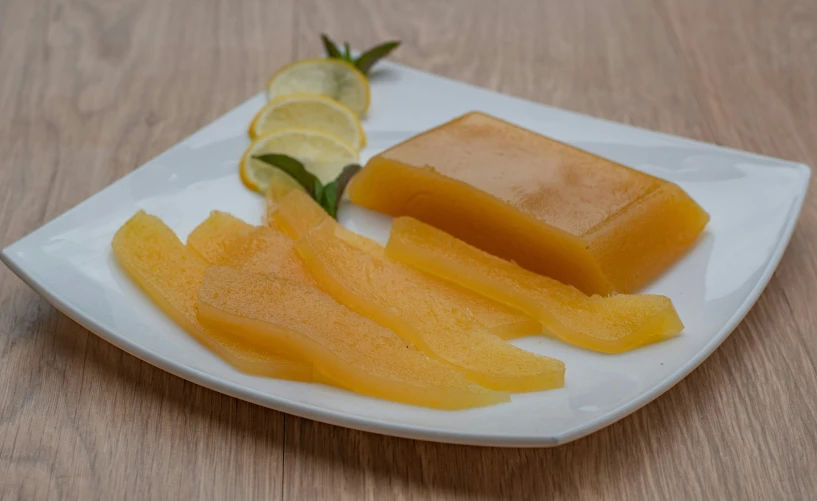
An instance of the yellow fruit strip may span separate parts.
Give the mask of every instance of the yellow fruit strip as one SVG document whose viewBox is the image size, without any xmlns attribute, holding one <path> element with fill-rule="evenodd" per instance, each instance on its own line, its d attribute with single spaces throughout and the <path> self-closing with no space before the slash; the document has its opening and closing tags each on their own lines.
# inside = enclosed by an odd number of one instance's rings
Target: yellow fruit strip
<svg viewBox="0 0 817 501">
<path fill-rule="evenodd" d="M 268 227 L 254 227 L 227 213 L 214 211 L 209 218 L 200 224 L 191 234 L 188 239 L 188 246 L 205 257 L 209 263 L 222 266 L 228 266 L 256 273 L 271 274 L 314 286 L 314 282 L 294 250 L 292 239 L 278 230 Z"/>
<path fill-rule="evenodd" d="M 551 334 L 571 344 L 604 353 L 619 353 L 680 334 L 683 326 L 669 298 L 657 295 L 616 295 L 608 297 L 587 296 L 578 290 L 547 277 L 539 275 L 471 246 L 440 230 L 408 217 L 401 217 L 394 220 L 386 252 L 389 257 L 423 271 L 458 284 L 471 290 L 525 312 L 540 321 Z"/>
<path fill-rule="evenodd" d="M 213 210 L 210 216 L 195 229 L 188 238 L 188 246 L 207 258 L 210 264 L 230 267 L 254 273 L 270 274 L 314 287 L 318 287 L 294 250 L 292 239 L 277 229 L 268 227 L 254 227 L 229 214 Z M 344 388 L 343 382 L 335 381 L 313 367 L 313 381 Z M 350 232 L 350 238 L 365 239 Z M 384 254 L 384 249 L 377 244 L 379 249 Z"/>
<path fill-rule="evenodd" d="M 453 366 L 479 385 L 496 390 L 514 392 L 535 391 L 561 387 L 564 383 L 564 364 L 560 361 L 528 352 L 511 345 L 489 332 L 470 311 L 451 301 L 445 295 L 437 293 L 438 282 L 423 274 L 388 259 L 370 254 L 335 236 L 334 224 L 322 224 L 295 243 L 295 248 L 320 287 L 349 308 L 368 317 L 389 328 L 432 358 Z"/>
<path fill-rule="evenodd" d="M 391 331 L 347 309 L 325 294 L 312 287 L 289 280 L 245 272 L 227 267 L 210 267 L 205 275 L 199 297 L 199 316 L 204 323 L 212 328 L 229 330 L 259 345 L 279 348 L 310 361 L 324 375 L 349 389 L 363 394 L 395 401 L 441 409 L 459 409 L 489 405 L 510 401 L 507 394 L 486 389 L 474 384 L 455 371 L 430 359 L 409 346 Z"/>
<path fill-rule="evenodd" d="M 268 219 L 270 226 L 277 228 L 296 240 L 302 237 L 310 230 L 331 218 L 322 207 L 315 202 L 305 191 L 291 189 L 274 201 L 271 189 L 267 199 L 268 209 Z"/>
<path fill-rule="evenodd" d="M 270 274 L 316 287 L 314 281 L 295 252 L 292 239 L 278 230 L 268 227 L 255 227 L 227 213 L 213 210 L 210 216 L 191 232 L 187 245 L 201 255 L 211 264 L 230 267 L 254 273 Z M 313 381 L 340 387 L 345 386 L 340 382 L 334 380 L 313 367 Z"/>
<path fill-rule="evenodd" d="M 200 284 L 208 264 L 199 256 L 184 246 L 172 230 L 158 218 L 140 211 L 118 230 L 112 242 L 114 254 L 119 262 L 129 275 L 158 306 L 191 335 L 223 359 L 241 371 L 262 376 L 305 381 L 310 381 L 312 377 L 312 368 L 310 364 L 280 355 L 267 348 L 262 348 L 237 340 L 233 336 L 210 330 L 200 324 L 196 315 L 196 303 Z"/>
<path fill-rule="evenodd" d="M 434 282 L 433 293 L 443 295 L 448 300 L 471 312 L 493 334 L 507 340 L 542 333 L 542 323 L 517 309 L 509 307 L 451 283 L 429 277 Z M 268 210 L 273 210 L 269 218 L 275 226 L 296 239 L 302 237 L 311 229 L 332 220 L 308 194 L 300 190 L 289 190 L 286 194 L 277 196 L 278 202 L 268 196 Z M 338 224 L 334 224 L 335 236 L 358 248 L 378 257 L 383 257 L 384 250 L 382 246 L 374 241 L 344 228 Z"/>
<path fill-rule="evenodd" d="M 306 191 L 300 184 L 287 174 L 277 169 L 275 169 L 271 174 L 269 182 L 269 186 L 265 194 L 265 222 L 271 226 L 273 226 L 271 218 L 277 208 L 278 203 L 292 190 Z"/>
<path fill-rule="evenodd" d="M 188 238 L 188 246 L 207 258 L 208 262 L 215 265 L 226 266 L 254 273 L 269 274 L 301 283 L 314 287 L 318 287 L 294 250 L 292 239 L 276 229 L 267 227 L 254 227 L 229 214 L 213 210 L 210 216 L 195 229 Z M 313 368 L 313 381 L 346 388 L 344 381 L 337 381 L 321 372 L 319 368 Z M 344 236 L 359 245 L 377 246 L 382 256 L 385 250 L 378 244 L 348 231 Z"/>
<path fill-rule="evenodd" d="M 187 239 L 187 246 L 197 253 L 206 261 L 210 263 L 216 263 L 226 254 L 226 249 L 235 238 L 250 233 L 255 227 L 227 213 L 219 211 L 212 211 L 209 217 L 197 226 L 190 234 Z"/>
</svg>

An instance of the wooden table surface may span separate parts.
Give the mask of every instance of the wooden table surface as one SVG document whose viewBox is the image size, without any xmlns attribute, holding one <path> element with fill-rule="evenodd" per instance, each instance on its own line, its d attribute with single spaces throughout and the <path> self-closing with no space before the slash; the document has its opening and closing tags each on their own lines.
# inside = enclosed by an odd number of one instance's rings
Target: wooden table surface
<svg viewBox="0 0 817 501">
<path fill-rule="evenodd" d="M 450 0 L 444 1 L 149 0 L 0 0 L 0 242 L 4 247 L 62 213 L 259 91 L 272 70 L 289 61 L 320 53 L 318 34 L 323 30 L 360 48 L 394 37 L 405 42 L 393 58 L 407 65 L 536 101 L 647 128 L 817 165 L 817 3 L 813 0 Z M 817 307 L 817 199 L 812 192 L 779 270 L 748 317 L 714 355 L 682 382 L 645 408 L 592 436 L 555 449 L 509 450 L 434 444 L 353 431 L 290 416 L 218 394 L 168 374 L 117 349 L 64 317 L 4 267 L 0 267 L 0 496 L 4 499 L 245 499 L 421 499 L 547 498 L 552 499 L 813 499 L 817 490 Z"/>
</svg>

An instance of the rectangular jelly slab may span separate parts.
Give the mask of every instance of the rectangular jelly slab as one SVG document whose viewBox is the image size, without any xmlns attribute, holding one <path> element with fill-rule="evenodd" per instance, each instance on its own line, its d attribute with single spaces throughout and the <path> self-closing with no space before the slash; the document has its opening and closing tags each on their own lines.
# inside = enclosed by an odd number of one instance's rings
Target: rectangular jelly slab
<svg viewBox="0 0 817 501">
<path fill-rule="evenodd" d="M 470 113 L 407 140 L 374 157 L 348 187 L 352 202 L 395 216 L 411 216 L 435 226 L 471 244 L 531 270 L 575 286 L 589 294 L 636 291 L 656 277 L 691 248 L 710 217 L 679 186 L 482 113 Z"/>
</svg>

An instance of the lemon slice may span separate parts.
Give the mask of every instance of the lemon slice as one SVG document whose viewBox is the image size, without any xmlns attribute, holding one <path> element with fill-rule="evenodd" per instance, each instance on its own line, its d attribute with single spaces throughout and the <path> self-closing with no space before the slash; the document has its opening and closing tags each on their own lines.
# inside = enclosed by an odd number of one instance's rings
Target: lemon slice
<svg viewBox="0 0 817 501">
<path fill-rule="evenodd" d="M 368 109 L 370 98 L 369 84 L 365 76 L 357 69 L 346 62 L 335 59 L 307 59 L 286 65 L 271 77 L 267 84 L 267 93 L 268 99 L 273 100 L 282 96 L 304 93 L 324 95 L 345 105 L 360 117 Z"/>
<path fill-rule="evenodd" d="M 280 129 L 296 127 L 322 131 L 337 137 L 359 148 L 365 146 L 365 135 L 361 122 L 353 111 L 341 103 L 325 96 L 316 94 L 295 94 L 279 97 L 268 103 L 256 114 L 250 126 L 249 133 L 251 138 L 258 137 L 268 132 Z"/>
<path fill-rule="evenodd" d="M 269 153 L 285 154 L 300 161 L 306 169 L 319 178 L 322 183 L 332 182 L 345 166 L 358 161 L 358 153 L 356 148 L 338 137 L 320 131 L 298 128 L 288 128 L 272 131 L 256 138 L 244 153 L 240 165 L 240 173 L 242 181 L 249 188 L 262 193 L 266 193 L 277 169 L 252 157 Z"/>
</svg>

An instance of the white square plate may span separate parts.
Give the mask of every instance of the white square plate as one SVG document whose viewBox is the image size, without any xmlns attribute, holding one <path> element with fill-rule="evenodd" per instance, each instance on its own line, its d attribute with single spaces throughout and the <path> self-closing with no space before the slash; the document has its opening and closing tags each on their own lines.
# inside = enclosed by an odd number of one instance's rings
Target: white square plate
<svg viewBox="0 0 817 501">
<path fill-rule="evenodd" d="M 577 439 L 616 421 L 651 401 L 684 377 L 714 351 L 746 314 L 769 280 L 789 240 L 805 196 L 810 170 L 805 166 L 669 136 L 583 116 L 510 97 L 386 62 L 372 84 L 373 107 L 364 124 L 370 140 L 361 161 L 397 142 L 468 111 L 480 110 L 679 184 L 712 215 L 710 225 L 692 252 L 647 289 L 671 298 L 687 328 L 681 337 L 615 356 L 592 353 L 540 336 L 514 341 L 518 346 L 564 360 L 567 368 L 565 389 L 513 395 L 511 403 L 464 411 L 440 411 L 383 401 L 320 385 L 254 377 L 236 371 L 191 338 L 158 310 L 122 272 L 113 259 L 110 244 L 115 231 L 140 208 L 160 217 L 183 238 L 214 209 L 223 210 L 256 224 L 261 222 L 262 199 L 241 186 L 236 163 L 249 142 L 244 133 L 251 118 L 265 101 L 262 95 L 254 97 L 143 166 L 3 251 L 2 259 L 19 276 L 65 314 L 104 339 L 151 364 L 206 387 L 274 409 L 338 425 L 390 435 L 455 443 L 500 446 L 551 446 Z M 390 219 L 346 203 L 339 218 L 344 225 L 386 243 Z"/>
</svg>

